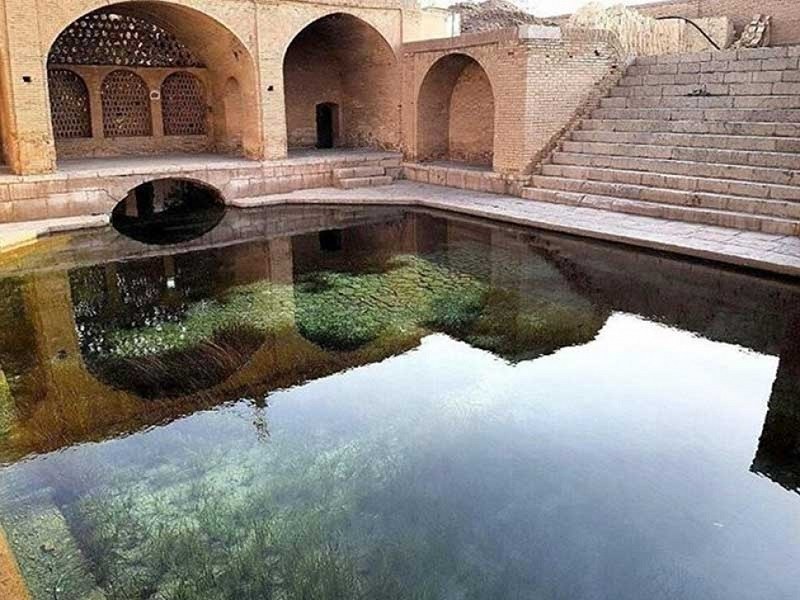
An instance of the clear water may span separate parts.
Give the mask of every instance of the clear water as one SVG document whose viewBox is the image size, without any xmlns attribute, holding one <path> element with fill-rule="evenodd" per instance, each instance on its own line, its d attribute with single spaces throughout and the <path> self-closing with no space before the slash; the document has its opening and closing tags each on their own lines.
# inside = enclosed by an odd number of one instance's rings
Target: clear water
<svg viewBox="0 0 800 600">
<path fill-rule="evenodd" d="M 300 208 L 228 213 L 214 232 L 178 246 L 157 248 L 124 239 L 111 230 L 52 238 L 0 262 L 0 520 L 34 599 L 287 599 L 709 599 L 796 600 L 800 595 L 800 329 L 796 284 L 661 256 L 484 223 L 401 209 Z"/>
</svg>

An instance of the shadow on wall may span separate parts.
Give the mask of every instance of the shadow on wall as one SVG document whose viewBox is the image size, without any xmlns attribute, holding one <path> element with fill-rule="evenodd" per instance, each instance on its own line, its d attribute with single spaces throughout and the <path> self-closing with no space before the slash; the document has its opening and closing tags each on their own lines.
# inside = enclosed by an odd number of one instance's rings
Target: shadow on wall
<svg viewBox="0 0 800 600">
<path fill-rule="evenodd" d="M 284 78 L 288 144 L 290 148 L 333 147 L 367 147 L 383 149 L 399 149 L 399 119 L 400 77 L 398 63 L 391 47 L 379 32 L 365 22 L 351 15 L 336 13 L 317 20 L 302 30 L 289 45 L 284 58 Z M 321 120 L 320 107 L 337 107 Z"/>
<path fill-rule="evenodd" d="M 451 54 L 441 58 L 430 68 L 421 85 L 417 104 L 418 158 L 422 160 L 448 160 L 483 166 L 491 166 L 493 162 L 495 108 L 492 86 L 486 72 L 476 60 L 464 54 Z"/>
</svg>

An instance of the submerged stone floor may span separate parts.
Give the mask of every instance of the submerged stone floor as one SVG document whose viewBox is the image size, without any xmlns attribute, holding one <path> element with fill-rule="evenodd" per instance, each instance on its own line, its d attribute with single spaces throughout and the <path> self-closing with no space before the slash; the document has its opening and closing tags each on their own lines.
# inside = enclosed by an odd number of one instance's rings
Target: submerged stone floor
<svg viewBox="0 0 800 600">
<path fill-rule="evenodd" d="M 402 181 L 390 186 L 347 190 L 328 188 L 306 190 L 233 202 L 241 208 L 273 204 L 296 203 L 335 203 L 402 204 L 449 211 L 642 247 L 787 275 L 800 276 L 800 237 L 780 236 L 720 227 L 629 215 L 595 209 L 538 202 L 514 197 Z"/>
<path fill-rule="evenodd" d="M 515 197 L 402 181 L 389 186 L 345 190 L 333 188 L 311 189 L 231 201 L 232 206 L 243 208 L 273 205 L 318 203 L 391 205 L 397 204 L 448 211 L 609 241 L 793 276 L 800 276 L 800 237 L 773 235 L 712 226 L 615 213 L 596 209 L 536 202 Z M 0 251 L 24 245 L 44 235 L 70 229 L 105 226 L 109 220 L 105 215 L 82 218 L 58 219 L 0 225 Z"/>
</svg>

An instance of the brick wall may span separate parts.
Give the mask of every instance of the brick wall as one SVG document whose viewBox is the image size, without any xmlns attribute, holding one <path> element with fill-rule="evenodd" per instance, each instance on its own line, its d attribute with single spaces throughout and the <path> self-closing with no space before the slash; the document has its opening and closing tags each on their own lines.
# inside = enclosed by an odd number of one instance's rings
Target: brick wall
<svg viewBox="0 0 800 600">
<path fill-rule="evenodd" d="M 337 145 L 345 147 L 370 147 L 393 149 L 399 146 L 399 101 L 400 73 L 393 51 L 381 34 L 358 18 L 343 14 L 332 14 L 316 21 L 304 29 L 292 42 L 287 51 L 284 68 L 288 141 L 289 147 L 313 146 L 316 140 L 316 105 L 322 103 L 335 103 L 340 107 L 339 138 Z"/>
<path fill-rule="evenodd" d="M 521 177 L 528 173 L 555 136 L 559 135 L 593 94 L 597 86 L 618 62 L 619 50 L 608 33 L 565 31 L 552 29 L 530 31 L 513 29 L 465 35 L 449 39 L 410 43 L 403 46 L 403 137 L 406 154 L 412 161 L 446 157 L 472 160 L 487 155 L 487 125 L 480 131 L 476 122 L 488 122 L 488 103 L 478 99 L 487 96 L 489 81 L 494 98 L 493 149 L 492 169 L 508 177 Z M 462 94 L 455 104 L 451 103 L 452 96 L 467 65 L 475 63 L 462 84 L 472 86 L 472 95 Z M 454 136 L 450 134 L 453 108 L 456 114 L 456 123 L 463 131 Z M 488 77 L 479 87 L 474 80 L 476 72 L 481 69 Z M 474 115 L 470 128 L 465 125 L 470 110 Z M 484 112 L 475 113 L 480 105 Z M 453 141 L 456 152 L 450 152 Z"/>
<path fill-rule="evenodd" d="M 316 127 L 316 105 L 322 103 L 334 103 L 341 106 L 344 99 L 342 84 L 342 67 L 334 48 L 329 47 L 330 40 L 319 39 L 314 27 L 309 27 L 298 35 L 287 52 L 284 64 L 284 80 L 286 100 L 286 115 L 288 144 L 289 148 L 313 147 L 317 142 Z"/>
<path fill-rule="evenodd" d="M 416 153 L 421 160 L 453 160 L 479 164 L 492 165 L 494 142 L 494 128 L 495 112 L 493 91 L 487 75 L 482 66 L 472 57 L 459 53 L 454 53 L 442 57 L 433 64 L 425 76 L 418 93 L 416 122 L 418 135 Z"/>
<path fill-rule="evenodd" d="M 573 31 L 567 30 L 562 40 L 531 40 L 526 45 L 526 70 L 525 79 L 528 83 L 525 103 L 526 113 L 524 121 L 524 170 L 528 171 L 540 160 L 542 151 L 549 147 L 552 143 L 596 95 L 598 86 L 618 65 L 619 57 L 613 41 L 604 31 Z"/>
<path fill-rule="evenodd" d="M 731 18 L 738 34 L 756 13 L 767 14 L 773 17 L 772 45 L 800 44 L 800 5 L 797 0 L 677 0 L 633 7 L 650 16 L 681 16 L 689 18 L 727 16 Z"/>
<path fill-rule="evenodd" d="M 476 164 L 492 165 L 494 141 L 494 100 L 492 88 L 487 75 L 477 63 L 469 62 L 456 82 L 451 94 L 449 113 L 449 159 Z"/>
</svg>

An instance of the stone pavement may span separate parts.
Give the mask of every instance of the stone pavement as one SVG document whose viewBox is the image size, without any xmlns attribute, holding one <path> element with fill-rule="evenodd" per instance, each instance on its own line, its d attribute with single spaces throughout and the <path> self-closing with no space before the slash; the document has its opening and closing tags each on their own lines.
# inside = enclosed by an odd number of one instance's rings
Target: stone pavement
<svg viewBox="0 0 800 600">
<path fill-rule="evenodd" d="M 583 207 L 545 203 L 511 197 L 403 181 L 390 186 L 352 190 L 341 190 L 330 188 L 313 189 L 234 201 L 230 204 L 241 208 L 292 203 L 381 204 L 400 204 L 455 212 L 603 240 L 663 251 L 776 273 L 800 276 L 800 237 L 773 235 L 714 226 L 617 213 Z"/>
</svg>

